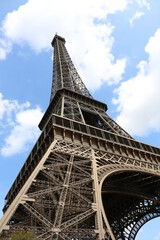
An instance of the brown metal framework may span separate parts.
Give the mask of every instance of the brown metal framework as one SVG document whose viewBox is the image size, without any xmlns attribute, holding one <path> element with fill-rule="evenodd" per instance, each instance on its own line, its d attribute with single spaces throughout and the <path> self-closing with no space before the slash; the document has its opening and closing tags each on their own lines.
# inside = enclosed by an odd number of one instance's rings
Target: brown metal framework
<svg viewBox="0 0 160 240">
<path fill-rule="evenodd" d="M 137 141 L 133 138 L 106 114 L 107 107 L 104 103 L 94 100 L 80 78 L 71 60 L 65 47 L 65 39 L 56 35 L 52 42 L 54 49 L 53 76 L 50 104 L 43 117 L 39 125 L 42 132 L 6 197 L 6 203 L 3 210 L 4 214 L 0 222 L 0 231 L 1 235 L 7 235 L 15 229 L 32 230 L 35 232 L 39 239 L 47 240 L 85 240 L 89 239 L 100 240 L 134 240 L 136 235 L 139 230 L 145 223 L 154 218 L 160 216 L 160 149 Z"/>
</svg>

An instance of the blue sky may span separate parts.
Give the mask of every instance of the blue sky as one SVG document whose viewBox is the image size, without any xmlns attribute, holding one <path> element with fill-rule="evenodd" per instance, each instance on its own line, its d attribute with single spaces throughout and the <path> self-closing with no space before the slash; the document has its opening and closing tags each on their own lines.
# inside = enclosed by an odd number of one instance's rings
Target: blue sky
<svg viewBox="0 0 160 240">
<path fill-rule="evenodd" d="M 0 7 L 0 210 L 4 204 L 4 198 L 40 133 L 37 126 L 48 105 L 49 101 L 52 77 L 52 49 L 50 43 L 56 32 L 66 38 L 66 46 L 77 69 L 88 88 L 96 99 L 107 103 L 109 109 L 108 112 L 120 125 L 137 139 L 155 146 L 160 146 L 160 111 L 159 107 L 160 97 L 159 91 L 160 87 L 160 70 L 159 66 L 160 54 L 160 20 L 159 15 L 160 1 L 156 0 L 45 0 L 16 0 L 12 1 L 0 0 Z M 160 240 L 159 220 L 154 220 L 149 223 L 140 231 L 138 239 Z"/>
</svg>

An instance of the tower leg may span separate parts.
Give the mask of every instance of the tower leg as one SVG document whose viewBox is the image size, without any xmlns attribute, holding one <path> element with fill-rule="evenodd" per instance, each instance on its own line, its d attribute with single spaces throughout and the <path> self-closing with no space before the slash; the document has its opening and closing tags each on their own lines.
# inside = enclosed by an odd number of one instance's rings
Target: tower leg
<svg viewBox="0 0 160 240">
<path fill-rule="evenodd" d="M 97 229 L 99 238 L 97 239 L 102 240 L 104 240 L 104 231 L 102 217 L 101 208 L 100 204 L 101 205 L 100 197 L 101 191 L 100 193 L 100 188 L 98 180 L 97 171 L 97 162 L 94 152 L 94 150 L 92 150 L 92 169 L 93 185 L 93 197 L 95 206 L 94 206 L 96 211 L 95 218 L 95 228 Z"/>
</svg>

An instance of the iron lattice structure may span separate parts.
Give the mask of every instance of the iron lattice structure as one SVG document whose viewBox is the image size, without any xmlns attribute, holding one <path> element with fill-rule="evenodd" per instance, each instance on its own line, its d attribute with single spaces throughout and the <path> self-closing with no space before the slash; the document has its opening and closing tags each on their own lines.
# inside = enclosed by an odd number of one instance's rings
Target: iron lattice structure
<svg viewBox="0 0 160 240">
<path fill-rule="evenodd" d="M 4 214 L 0 222 L 0 231 L 1 235 L 7 235 L 15 229 L 31 230 L 35 232 L 39 239 L 47 240 L 85 240 L 89 239 L 100 240 L 133 240 L 141 227 L 148 221 L 160 215 L 160 149 L 137 141 L 133 138 L 106 114 L 107 107 L 104 103 L 94 100 L 80 78 L 65 47 L 65 39 L 56 35 L 51 43 L 54 47 L 53 79 L 50 102 L 49 106 L 44 115 L 39 125 L 42 132 L 6 197 L 6 203 L 3 210 Z"/>
</svg>

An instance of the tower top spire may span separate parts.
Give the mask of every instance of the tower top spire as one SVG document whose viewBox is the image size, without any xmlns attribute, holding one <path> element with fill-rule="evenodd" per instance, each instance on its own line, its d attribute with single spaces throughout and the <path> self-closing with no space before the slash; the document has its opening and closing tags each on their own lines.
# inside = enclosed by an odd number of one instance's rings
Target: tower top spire
<svg viewBox="0 0 160 240">
<path fill-rule="evenodd" d="M 64 38 L 60 36 L 56 33 L 51 43 L 52 47 L 54 47 L 54 45 L 56 41 L 56 40 L 61 41 L 65 44 L 66 43 L 65 38 Z"/>
<path fill-rule="evenodd" d="M 82 80 L 79 75 L 71 59 L 65 46 L 65 42 L 66 44 L 65 38 L 62 37 L 56 34 L 53 39 L 51 43 L 52 47 L 54 47 L 53 67 L 53 71 L 52 86 L 51 90 L 50 103 L 57 91 L 64 88 L 80 94 L 86 96 L 90 98 L 92 98 L 92 97 Z"/>
</svg>

